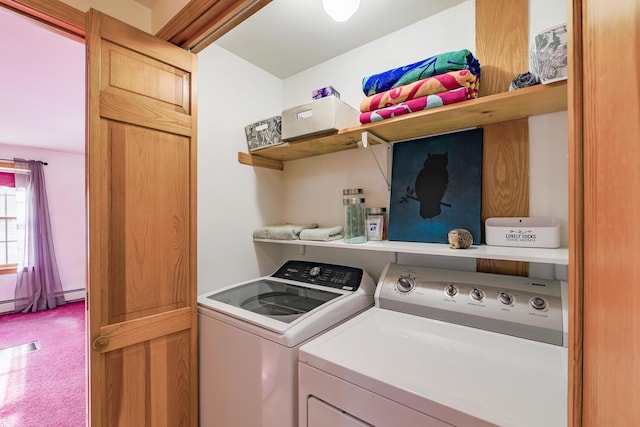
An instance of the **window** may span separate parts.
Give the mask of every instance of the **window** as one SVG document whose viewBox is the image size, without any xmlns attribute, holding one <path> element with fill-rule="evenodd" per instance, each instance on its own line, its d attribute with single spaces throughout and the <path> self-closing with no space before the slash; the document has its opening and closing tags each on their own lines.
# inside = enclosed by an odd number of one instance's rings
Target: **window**
<svg viewBox="0 0 640 427">
<path fill-rule="evenodd" d="M 13 164 L 0 162 L 0 274 L 6 274 L 15 273 L 18 261 L 18 255 L 23 244 L 19 243 L 19 233 L 24 230 L 24 218 L 18 212 L 24 212 L 25 202 L 25 194 L 24 190 L 15 188 L 15 181 L 13 171 Z"/>
<path fill-rule="evenodd" d="M 17 226 L 16 203 L 16 195 L 15 188 L 0 186 L 0 268 L 3 272 L 10 273 L 14 273 L 17 263 Z"/>
</svg>

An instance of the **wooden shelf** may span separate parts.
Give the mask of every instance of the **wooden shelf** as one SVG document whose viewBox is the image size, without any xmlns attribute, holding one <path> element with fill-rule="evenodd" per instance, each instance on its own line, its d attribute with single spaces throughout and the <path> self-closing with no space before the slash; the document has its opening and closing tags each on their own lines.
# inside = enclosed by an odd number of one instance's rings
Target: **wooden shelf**
<svg viewBox="0 0 640 427">
<path fill-rule="evenodd" d="M 448 244 L 424 243 L 389 241 L 370 241 L 359 244 L 346 244 L 343 240 L 327 241 L 285 240 L 254 239 L 255 242 L 323 247 L 332 248 L 413 254 L 445 256 L 467 258 L 485 259 L 528 262 L 564 265 L 568 265 L 569 259 L 569 253 L 568 248 L 559 248 L 553 249 L 489 246 L 485 245 L 473 246 L 467 249 L 451 249 Z"/>
<path fill-rule="evenodd" d="M 567 109 L 567 80 L 545 85 L 539 85 L 457 103 L 360 126 L 343 129 L 334 132 L 262 149 L 254 154 L 238 153 L 239 162 L 248 165 L 266 167 L 282 170 L 282 162 L 357 148 L 363 132 L 368 132 L 389 142 L 397 142 L 462 129 L 507 121 L 560 111 Z"/>
</svg>

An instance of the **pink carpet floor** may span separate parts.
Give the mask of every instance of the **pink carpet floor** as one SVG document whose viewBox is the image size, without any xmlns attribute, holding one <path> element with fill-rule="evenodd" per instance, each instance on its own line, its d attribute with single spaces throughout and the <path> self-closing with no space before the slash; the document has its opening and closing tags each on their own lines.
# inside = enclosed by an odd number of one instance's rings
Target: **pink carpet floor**
<svg viewBox="0 0 640 427">
<path fill-rule="evenodd" d="M 67 303 L 52 310 L 40 311 L 33 313 L 0 315 L 0 427 L 82 427 L 86 425 L 86 370 L 85 349 L 86 345 L 85 322 L 85 301 Z M 3 349 L 38 341 L 40 350 L 17 355 L 8 355 Z"/>
</svg>

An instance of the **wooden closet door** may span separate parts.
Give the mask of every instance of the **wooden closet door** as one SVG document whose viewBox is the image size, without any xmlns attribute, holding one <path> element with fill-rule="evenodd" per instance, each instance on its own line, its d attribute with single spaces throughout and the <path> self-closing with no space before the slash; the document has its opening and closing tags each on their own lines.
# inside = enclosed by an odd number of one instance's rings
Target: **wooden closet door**
<svg viewBox="0 0 640 427">
<path fill-rule="evenodd" d="M 577 7 L 582 16 L 582 59 L 582 75 L 584 198 L 584 271 L 583 391 L 582 420 L 584 426 L 640 426 L 640 407 L 637 400 L 640 387 L 640 234 L 638 230 L 640 207 L 640 7 L 639 0 L 582 0 Z"/>
<path fill-rule="evenodd" d="M 91 426 L 197 426 L 197 416 L 196 187 L 196 56 L 186 51 L 91 9 L 88 14 L 87 29 L 88 66 L 87 72 L 88 100 L 87 180 L 89 227 L 89 271 L 90 415 Z"/>
</svg>

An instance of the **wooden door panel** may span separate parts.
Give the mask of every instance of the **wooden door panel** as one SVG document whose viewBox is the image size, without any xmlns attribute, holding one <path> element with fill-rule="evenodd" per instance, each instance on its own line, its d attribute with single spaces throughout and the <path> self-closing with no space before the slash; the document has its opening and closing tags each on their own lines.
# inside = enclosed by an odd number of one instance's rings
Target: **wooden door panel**
<svg viewBox="0 0 640 427">
<path fill-rule="evenodd" d="M 197 59 L 194 55 L 99 13 L 91 9 L 87 26 L 89 107 L 88 111 L 87 178 L 89 217 L 89 330 L 91 345 L 90 360 L 90 417 L 92 426 L 197 426 L 197 377 L 196 212 L 196 125 L 194 88 Z"/>
<path fill-rule="evenodd" d="M 185 85 L 189 85 L 189 74 L 180 68 L 172 67 L 162 62 L 136 52 L 132 52 L 112 43 L 105 42 L 102 47 L 102 62 L 106 72 L 102 75 L 101 90 L 118 94 L 119 91 L 124 91 L 147 98 L 162 108 L 173 110 L 183 114 L 189 114 L 189 93 L 183 90 Z"/>
<path fill-rule="evenodd" d="M 147 425 L 164 426 L 195 425 L 190 413 L 184 408 L 189 408 L 190 402 L 184 400 L 188 396 L 190 380 L 189 362 L 190 358 L 189 350 L 190 332 L 184 331 L 171 335 L 110 352 L 104 358 L 104 368 L 106 377 L 112 380 L 104 382 L 105 394 L 109 395 L 108 419 L 105 425 L 112 426 L 143 426 Z"/>
<path fill-rule="evenodd" d="M 147 356 L 144 343 L 109 352 L 104 356 L 104 369 L 106 380 L 104 386 L 104 392 L 108 397 L 108 405 L 106 413 L 107 417 L 105 425 L 124 425 L 127 421 L 133 425 L 144 425 L 148 409 L 146 403 L 148 401 L 146 387 L 145 369 L 140 368 L 147 366 Z"/>
<path fill-rule="evenodd" d="M 108 296 L 109 300 L 109 324 L 186 306 L 189 299 L 189 266 L 186 262 L 189 258 L 189 170 L 175 165 L 188 165 L 190 149 L 189 138 L 126 124 L 110 122 L 107 134 L 111 168 L 110 230 L 112 251 L 109 255 L 111 278 Z"/>
<path fill-rule="evenodd" d="M 152 425 L 163 425 L 165 419 L 167 426 L 180 426 L 182 420 L 188 421 L 183 425 L 197 425 L 197 415 L 189 412 L 190 405 L 189 396 L 189 388 L 193 381 L 191 377 L 193 373 L 190 367 L 190 360 L 191 356 L 188 351 L 190 342 L 196 337 L 190 336 L 194 331 L 187 330 L 150 341 L 150 355 L 151 371 L 157 374 L 153 379 L 153 383 L 150 387 L 151 393 L 151 404 L 160 410 L 152 414 Z"/>
<path fill-rule="evenodd" d="M 192 65 L 193 58 L 196 56 L 184 49 L 176 50 L 176 45 L 169 43 L 158 43 L 161 39 L 115 19 L 110 19 L 100 22 L 101 28 L 100 32 L 104 40 L 126 47 L 132 51 L 137 52 L 155 59 L 159 61 L 188 71 Z"/>
<path fill-rule="evenodd" d="M 122 90 L 154 100 L 159 104 L 168 104 L 164 107 L 174 108 L 178 112 L 189 115 L 189 92 L 183 90 L 184 86 L 189 84 L 189 73 L 156 60 L 105 41 L 103 45 L 103 65 L 107 72 L 103 74 L 101 90 L 117 92 Z"/>
<path fill-rule="evenodd" d="M 101 65 L 101 76 L 96 81 L 95 89 L 99 96 L 99 105 L 101 117 L 113 120 L 161 130 L 190 137 L 194 127 L 192 113 L 194 80 L 191 71 L 194 55 L 182 50 L 175 52 L 176 47 L 172 45 L 158 46 L 159 40 L 122 23 L 116 21 L 103 23 L 101 30 L 101 43 L 94 54 Z"/>
</svg>

